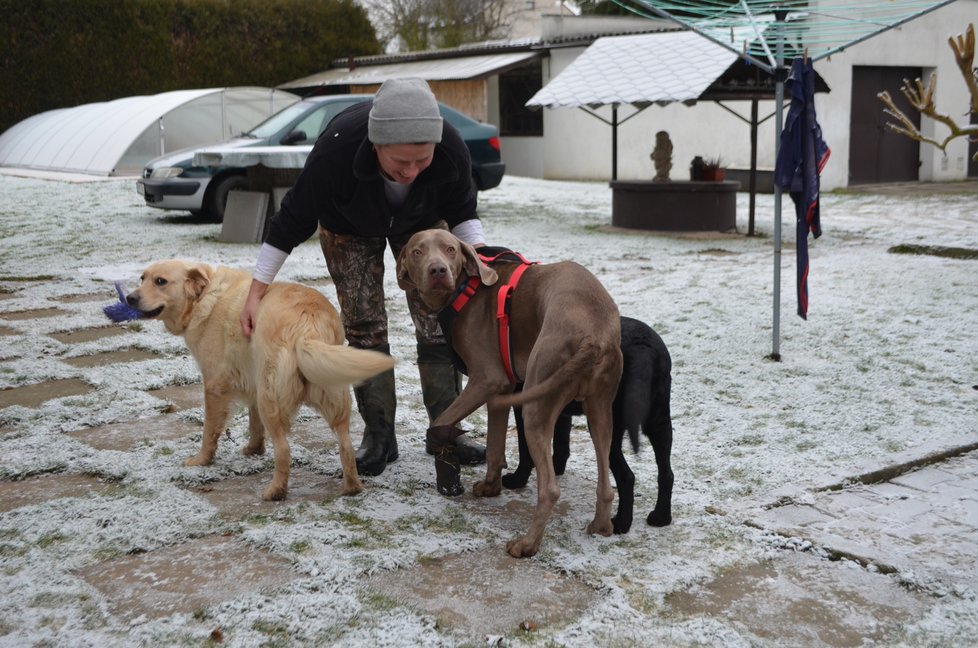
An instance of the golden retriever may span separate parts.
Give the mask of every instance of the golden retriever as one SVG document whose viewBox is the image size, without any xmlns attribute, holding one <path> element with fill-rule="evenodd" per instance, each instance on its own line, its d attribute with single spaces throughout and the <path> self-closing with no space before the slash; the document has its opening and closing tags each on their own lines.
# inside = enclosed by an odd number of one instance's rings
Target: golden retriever
<svg viewBox="0 0 978 648">
<path fill-rule="evenodd" d="M 249 341 L 241 330 L 239 318 L 252 278 L 246 271 L 175 260 L 155 262 L 142 273 L 139 287 L 127 296 L 127 303 L 145 318 L 160 319 L 170 333 L 183 336 L 202 374 L 205 392 L 203 441 L 198 454 L 184 461 L 187 466 L 211 465 L 220 435 L 225 428 L 233 399 L 248 404 L 250 439 L 243 451 L 245 455 L 263 454 L 266 431 L 272 441 L 275 459 L 273 480 L 263 493 L 264 500 L 280 500 L 286 498 L 291 461 L 287 437 L 294 415 L 302 403 L 319 411 L 337 436 L 343 473 L 342 494 L 351 495 L 362 491 L 349 432 L 351 408 L 350 385 L 392 368 L 395 362 L 387 354 L 348 347 L 344 342 L 344 331 L 338 313 L 326 297 L 310 287 L 275 281 L 260 302 L 255 329 Z"/>
</svg>

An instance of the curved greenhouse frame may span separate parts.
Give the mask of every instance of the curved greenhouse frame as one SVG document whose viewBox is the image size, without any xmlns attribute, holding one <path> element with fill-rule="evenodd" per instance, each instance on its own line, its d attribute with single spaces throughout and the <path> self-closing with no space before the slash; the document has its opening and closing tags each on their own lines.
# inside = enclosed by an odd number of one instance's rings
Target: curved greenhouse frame
<svg viewBox="0 0 978 648">
<path fill-rule="evenodd" d="M 294 94 L 270 88 L 252 87 L 234 87 L 175 91 L 154 95 L 136 96 L 44 112 L 19 122 L 0 135 L 0 167 L 4 167 L 106 176 L 138 175 L 146 162 L 167 152 L 187 147 L 208 145 L 242 133 L 300 98 Z"/>
</svg>

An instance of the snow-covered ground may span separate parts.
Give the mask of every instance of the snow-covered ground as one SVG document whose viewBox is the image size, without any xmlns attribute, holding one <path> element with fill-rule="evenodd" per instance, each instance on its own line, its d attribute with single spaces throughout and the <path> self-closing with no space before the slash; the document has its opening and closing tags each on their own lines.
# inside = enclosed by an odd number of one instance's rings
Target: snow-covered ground
<svg viewBox="0 0 978 648">
<path fill-rule="evenodd" d="M 576 447 L 562 484 L 567 513 L 552 519 L 536 562 L 580 579 L 601 593 L 597 606 L 549 639 L 556 645 L 615 645 L 615 637 L 640 645 L 749 645 L 754 641 L 720 622 L 659 617 L 664 596 L 781 549 L 772 538 L 716 511 L 764 504 L 787 490 L 804 490 L 978 437 L 978 261 L 888 253 L 893 245 L 910 244 L 978 248 L 978 202 L 975 195 L 909 196 L 826 194 L 822 201 L 823 237 L 811 243 L 809 320 L 795 316 L 793 204 L 786 197 L 780 331 L 781 362 L 772 361 L 773 197 L 758 196 L 757 235 L 677 236 L 611 229 L 611 192 L 607 183 L 553 182 L 507 177 L 499 188 L 481 194 L 480 210 L 490 244 L 511 246 L 535 261 L 574 259 L 598 275 L 623 313 L 651 324 L 665 340 L 673 357 L 674 525 L 655 530 L 642 523 L 654 500 L 656 471 L 650 447 L 630 461 L 638 481 L 636 524 L 627 536 L 589 537 L 583 531 L 593 512 L 593 457 Z M 240 414 L 213 467 L 185 470 L 180 459 L 196 452 L 197 438 L 175 442 L 167 454 L 152 445 L 126 453 L 95 450 L 64 433 L 88 427 L 157 416 L 162 404 L 145 390 L 200 380 L 181 339 L 168 335 L 157 322 L 142 323 L 129 333 L 69 347 L 48 334 L 107 324 L 100 307 L 115 299 L 114 280 L 134 287 L 142 267 L 159 258 L 179 257 L 251 269 L 258 246 L 218 243 L 220 226 L 146 208 L 130 180 L 75 183 L 0 175 L 0 288 L 17 296 L 0 300 L 0 313 L 54 307 L 70 311 L 67 316 L 3 322 L 19 334 L 0 338 L 0 389 L 60 378 L 80 378 L 98 389 L 90 395 L 52 400 L 37 409 L 11 407 L 1 410 L 0 475 L 7 480 L 57 471 L 119 479 L 123 491 L 111 497 L 69 497 L 0 514 L 0 645 L 200 645 L 200 628 L 188 614 L 129 625 L 105 613 L 105 599 L 72 571 L 136 549 L 149 551 L 227 529 L 204 499 L 180 487 L 267 470 L 271 458 L 242 458 L 238 451 L 248 426 Z M 387 281 L 392 353 L 398 358 L 400 459 L 356 497 L 303 507 L 285 519 L 233 527 L 242 539 L 288 558 L 305 579 L 274 594 L 237 599 L 208 612 L 232 645 L 258 645 L 263 639 L 247 611 L 259 608 L 287 628 L 291 640 L 356 645 L 448 645 L 453 642 L 423 617 L 405 610 L 374 609 L 347 587 L 369 574 L 464 550 L 497 551 L 524 519 L 505 524 L 469 499 L 445 500 L 431 488 L 433 466 L 422 450 L 425 421 L 414 366 L 414 336 L 390 262 Z M 908 634 L 962 646 L 978 632 L 978 601 L 950 596 L 937 602 L 927 619 L 907 619 Z M 64 357 L 126 348 L 151 349 L 163 357 L 112 369 L 74 367 Z M 312 240 L 293 252 L 279 279 L 312 282 L 328 275 L 318 245 Z M 293 462 L 326 475 L 338 468 L 336 455 L 298 448 Z M 51 625 L 42 597 L 60 600 L 59 622 Z M 747 231 L 747 195 L 738 195 L 738 230 Z M 103 301 L 65 302 L 60 297 L 104 293 Z M 366 528 L 373 539 L 338 552 Z M 483 431 L 485 422 L 477 412 L 467 425 Z"/>
</svg>

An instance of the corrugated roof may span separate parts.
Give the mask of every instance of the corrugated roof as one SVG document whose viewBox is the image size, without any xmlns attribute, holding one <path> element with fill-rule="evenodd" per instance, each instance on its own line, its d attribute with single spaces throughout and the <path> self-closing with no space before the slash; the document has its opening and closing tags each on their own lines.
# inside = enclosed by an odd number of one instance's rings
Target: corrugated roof
<svg viewBox="0 0 978 648">
<path fill-rule="evenodd" d="M 280 88 L 288 90 L 321 86 L 342 85 L 369 85 L 380 84 L 389 78 L 406 77 L 419 77 L 428 81 L 443 81 L 476 79 L 486 77 L 516 66 L 541 55 L 538 51 L 490 54 L 440 59 L 422 60 L 356 67 L 352 70 L 347 68 L 334 68 L 280 85 Z"/>
<path fill-rule="evenodd" d="M 693 32 L 687 31 L 599 38 L 527 102 L 527 106 L 562 107 L 595 107 L 612 104 L 632 104 L 638 106 L 660 103 L 697 100 L 738 58 L 737 54 Z M 752 40 L 755 36 L 754 30 L 742 27 L 742 33 L 732 32 L 734 41 Z"/>
</svg>

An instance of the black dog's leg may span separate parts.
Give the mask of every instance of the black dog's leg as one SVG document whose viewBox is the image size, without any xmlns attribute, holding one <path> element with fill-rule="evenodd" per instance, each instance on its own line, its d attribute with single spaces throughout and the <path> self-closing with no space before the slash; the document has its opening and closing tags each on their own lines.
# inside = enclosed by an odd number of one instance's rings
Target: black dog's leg
<svg viewBox="0 0 978 648">
<path fill-rule="evenodd" d="M 647 523 L 652 526 L 668 526 L 671 522 L 671 505 L 674 477 L 671 467 L 671 449 L 673 437 L 669 400 L 670 394 L 670 379 L 667 372 L 653 394 L 653 407 L 645 428 L 654 451 L 657 468 L 657 480 L 658 490 L 656 503 L 654 508 L 647 517 Z"/>
<path fill-rule="evenodd" d="M 519 462 L 516 471 L 502 475 L 502 486 L 508 489 L 519 489 L 525 487 L 533 470 L 534 464 L 526 443 L 522 410 L 520 407 L 514 407 L 513 409 L 518 435 L 518 440 Z"/>
<path fill-rule="evenodd" d="M 622 450 L 623 437 L 625 431 L 617 422 L 613 430 L 613 439 L 610 452 L 610 469 L 615 480 L 618 494 L 618 508 L 612 520 L 615 534 L 623 534 L 629 532 L 633 519 L 634 491 L 635 477 L 628 465 Z"/>
<path fill-rule="evenodd" d="M 516 423 L 518 437 L 519 463 L 515 471 L 502 476 L 502 485 L 508 489 L 517 489 L 525 487 L 528 482 L 534 464 L 526 443 L 524 427 L 521 408 L 514 406 L 513 410 Z M 553 462 L 556 475 L 563 475 L 570 452 L 569 445 L 570 432 L 572 425 L 572 416 L 575 412 L 574 407 L 576 403 L 571 403 L 561 412 L 555 424 L 553 443 Z"/>
<path fill-rule="evenodd" d="M 566 467 L 570 452 L 569 443 L 573 415 L 582 413 L 579 403 L 572 402 L 559 415 L 555 425 L 553 440 L 553 464 L 556 475 L 563 475 Z"/>
</svg>

